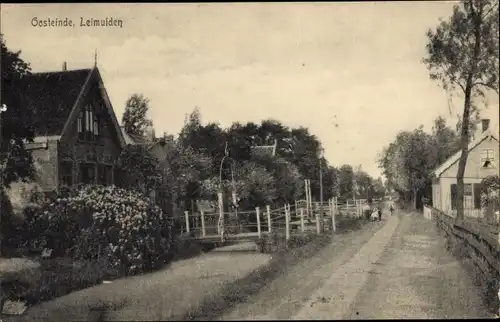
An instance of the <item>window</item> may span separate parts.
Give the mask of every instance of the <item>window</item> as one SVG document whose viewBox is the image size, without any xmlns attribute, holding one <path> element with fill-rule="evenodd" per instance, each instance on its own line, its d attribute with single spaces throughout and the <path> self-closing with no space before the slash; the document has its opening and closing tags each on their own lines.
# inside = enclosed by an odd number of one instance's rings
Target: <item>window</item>
<svg viewBox="0 0 500 322">
<path fill-rule="evenodd" d="M 99 165 L 98 169 L 98 173 L 99 183 L 102 185 L 111 185 L 112 183 L 112 170 L 113 172 L 112 166 L 108 165 Z"/>
<path fill-rule="evenodd" d="M 95 183 L 95 164 L 89 163 L 81 163 L 80 166 L 80 182 L 86 184 L 91 184 Z"/>
<path fill-rule="evenodd" d="M 491 167 L 494 165 L 495 157 L 495 153 L 494 149 L 483 149 L 481 155 L 481 166 L 487 168 Z"/>
<path fill-rule="evenodd" d="M 97 116 L 94 115 L 93 126 L 93 133 L 96 138 L 99 134 L 99 125 Z"/>
<path fill-rule="evenodd" d="M 94 111 L 91 105 L 88 105 L 80 111 L 77 122 L 78 134 L 80 139 L 85 140 L 95 140 L 99 134 L 99 121 L 98 117 L 94 113 Z"/>
<path fill-rule="evenodd" d="M 79 113 L 79 115 L 77 121 L 77 126 L 79 137 L 83 132 L 83 111 L 82 109 Z"/>
<path fill-rule="evenodd" d="M 68 161 L 63 161 L 65 162 L 61 162 L 59 170 L 59 181 L 61 186 L 70 186 L 73 184 L 73 180 L 72 176 L 73 172 L 73 163 Z"/>
<path fill-rule="evenodd" d="M 472 186 L 471 184 L 464 184 L 464 196 L 471 196 L 473 195 Z"/>
<path fill-rule="evenodd" d="M 452 210 L 456 210 L 457 202 L 457 184 L 452 184 L 450 188 L 451 192 L 451 204 Z M 472 192 L 472 185 L 470 184 L 464 184 L 464 197 L 471 197 L 473 196 Z"/>
</svg>

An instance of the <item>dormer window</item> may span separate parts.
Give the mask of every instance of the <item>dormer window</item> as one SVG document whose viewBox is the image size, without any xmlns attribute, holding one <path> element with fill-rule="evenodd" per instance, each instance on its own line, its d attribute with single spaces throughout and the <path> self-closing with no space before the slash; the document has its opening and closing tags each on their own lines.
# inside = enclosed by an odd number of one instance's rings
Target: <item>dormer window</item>
<svg viewBox="0 0 500 322">
<path fill-rule="evenodd" d="M 77 125 L 78 135 L 80 139 L 89 141 L 94 140 L 98 137 L 99 133 L 99 121 L 97 115 L 95 115 L 94 111 L 91 105 L 86 105 L 80 112 L 77 121 Z"/>
<path fill-rule="evenodd" d="M 490 168 L 494 166 L 495 158 L 495 153 L 494 149 L 484 149 L 482 150 L 481 159 L 481 167 L 486 168 Z"/>
</svg>

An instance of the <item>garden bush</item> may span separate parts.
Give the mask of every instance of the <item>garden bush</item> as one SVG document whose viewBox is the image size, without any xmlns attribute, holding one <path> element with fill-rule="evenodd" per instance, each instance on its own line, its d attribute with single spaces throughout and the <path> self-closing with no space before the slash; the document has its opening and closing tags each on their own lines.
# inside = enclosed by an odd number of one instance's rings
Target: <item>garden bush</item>
<svg viewBox="0 0 500 322">
<path fill-rule="evenodd" d="M 60 192 L 58 196 L 46 204 L 32 217 L 30 225 L 32 230 L 37 236 L 37 246 L 41 248 L 52 248 L 55 256 L 67 256 L 79 260 L 95 260 L 102 257 L 110 259 L 113 269 L 118 269 L 124 274 L 133 274 L 161 267 L 165 262 L 171 249 L 172 239 L 172 220 L 165 215 L 157 205 L 153 204 L 145 195 L 113 186 L 91 186 L 85 185 L 69 190 Z"/>
<path fill-rule="evenodd" d="M 3 189 L 1 199 L 1 211 L 2 255 L 7 257 L 16 256 L 25 256 L 29 249 L 29 241 L 32 235 L 26 216 L 32 214 L 43 202 L 43 194 L 39 185 L 32 182 L 17 181 L 11 182 L 9 186 Z"/>
</svg>

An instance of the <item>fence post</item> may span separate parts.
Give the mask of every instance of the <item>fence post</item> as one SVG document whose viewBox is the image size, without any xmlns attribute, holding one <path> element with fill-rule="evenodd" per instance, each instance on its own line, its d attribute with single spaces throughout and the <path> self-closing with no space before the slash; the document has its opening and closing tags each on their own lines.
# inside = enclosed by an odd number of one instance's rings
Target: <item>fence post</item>
<svg viewBox="0 0 500 322">
<path fill-rule="evenodd" d="M 289 240 L 290 238 L 290 209 L 289 205 L 285 205 L 285 217 L 286 235 L 286 240 Z"/>
<path fill-rule="evenodd" d="M 300 208 L 300 214 L 301 226 L 301 230 L 303 234 L 305 232 L 305 228 L 304 213 L 304 209 L 302 208 Z"/>
<path fill-rule="evenodd" d="M 319 213 L 316 213 L 316 223 L 317 233 L 319 234 L 321 233 L 320 226 L 320 222 Z"/>
<path fill-rule="evenodd" d="M 258 237 L 260 240 L 261 236 L 261 232 L 260 217 L 260 211 L 259 207 L 256 207 L 257 226 Z"/>
<path fill-rule="evenodd" d="M 219 219 L 218 228 L 217 230 L 219 235 L 223 233 L 224 217 L 224 212 L 223 214 L 224 209 L 223 204 L 223 198 L 222 193 L 218 193 L 218 201 L 219 215 Z"/>
<path fill-rule="evenodd" d="M 332 231 L 335 232 L 336 232 L 336 221 L 335 217 L 336 213 L 336 203 L 337 201 L 335 196 L 332 201 L 332 209 L 331 213 L 332 223 Z"/>
<path fill-rule="evenodd" d="M 306 205 L 306 212 L 309 217 L 309 200 L 308 185 L 307 186 L 308 181 L 306 178 L 304 181 L 305 185 L 305 189 Z"/>
<path fill-rule="evenodd" d="M 271 215 L 270 210 L 270 206 L 268 205 L 267 204 L 266 209 L 268 225 L 268 231 L 270 234 L 272 230 L 271 226 L 272 228 Z"/>
<path fill-rule="evenodd" d="M 311 185 L 311 180 L 307 179 L 307 192 L 309 195 L 309 201 L 308 208 L 309 206 L 309 210 L 308 212 L 310 217 L 311 215 L 311 218 L 313 214 L 312 213 L 313 211 L 312 206 L 312 202 Z"/>
<path fill-rule="evenodd" d="M 201 217 L 201 221 L 202 235 L 203 237 L 206 236 L 205 224 L 204 211 L 202 210 L 200 210 Z"/>
<path fill-rule="evenodd" d="M 189 212 L 187 211 L 184 212 L 185 216 L 186 228 L 186 232 L 188 233 L 190 232 L 189 219 Z"/>
</svg>

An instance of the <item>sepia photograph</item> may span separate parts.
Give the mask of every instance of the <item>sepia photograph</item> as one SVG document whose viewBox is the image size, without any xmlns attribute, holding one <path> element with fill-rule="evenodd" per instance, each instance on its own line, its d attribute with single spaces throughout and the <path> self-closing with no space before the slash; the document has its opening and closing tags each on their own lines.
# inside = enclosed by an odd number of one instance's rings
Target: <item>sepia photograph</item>
<svg viewBox="0 0 500 322">
<path fill-rule="evenodd" d="M 0 322 L 61 321 L 316 320 L 445 319 L 500 318 L 500 195 L 499 0 L 417 1 L 81 3 L 0 4 Z"/>
</svg>

